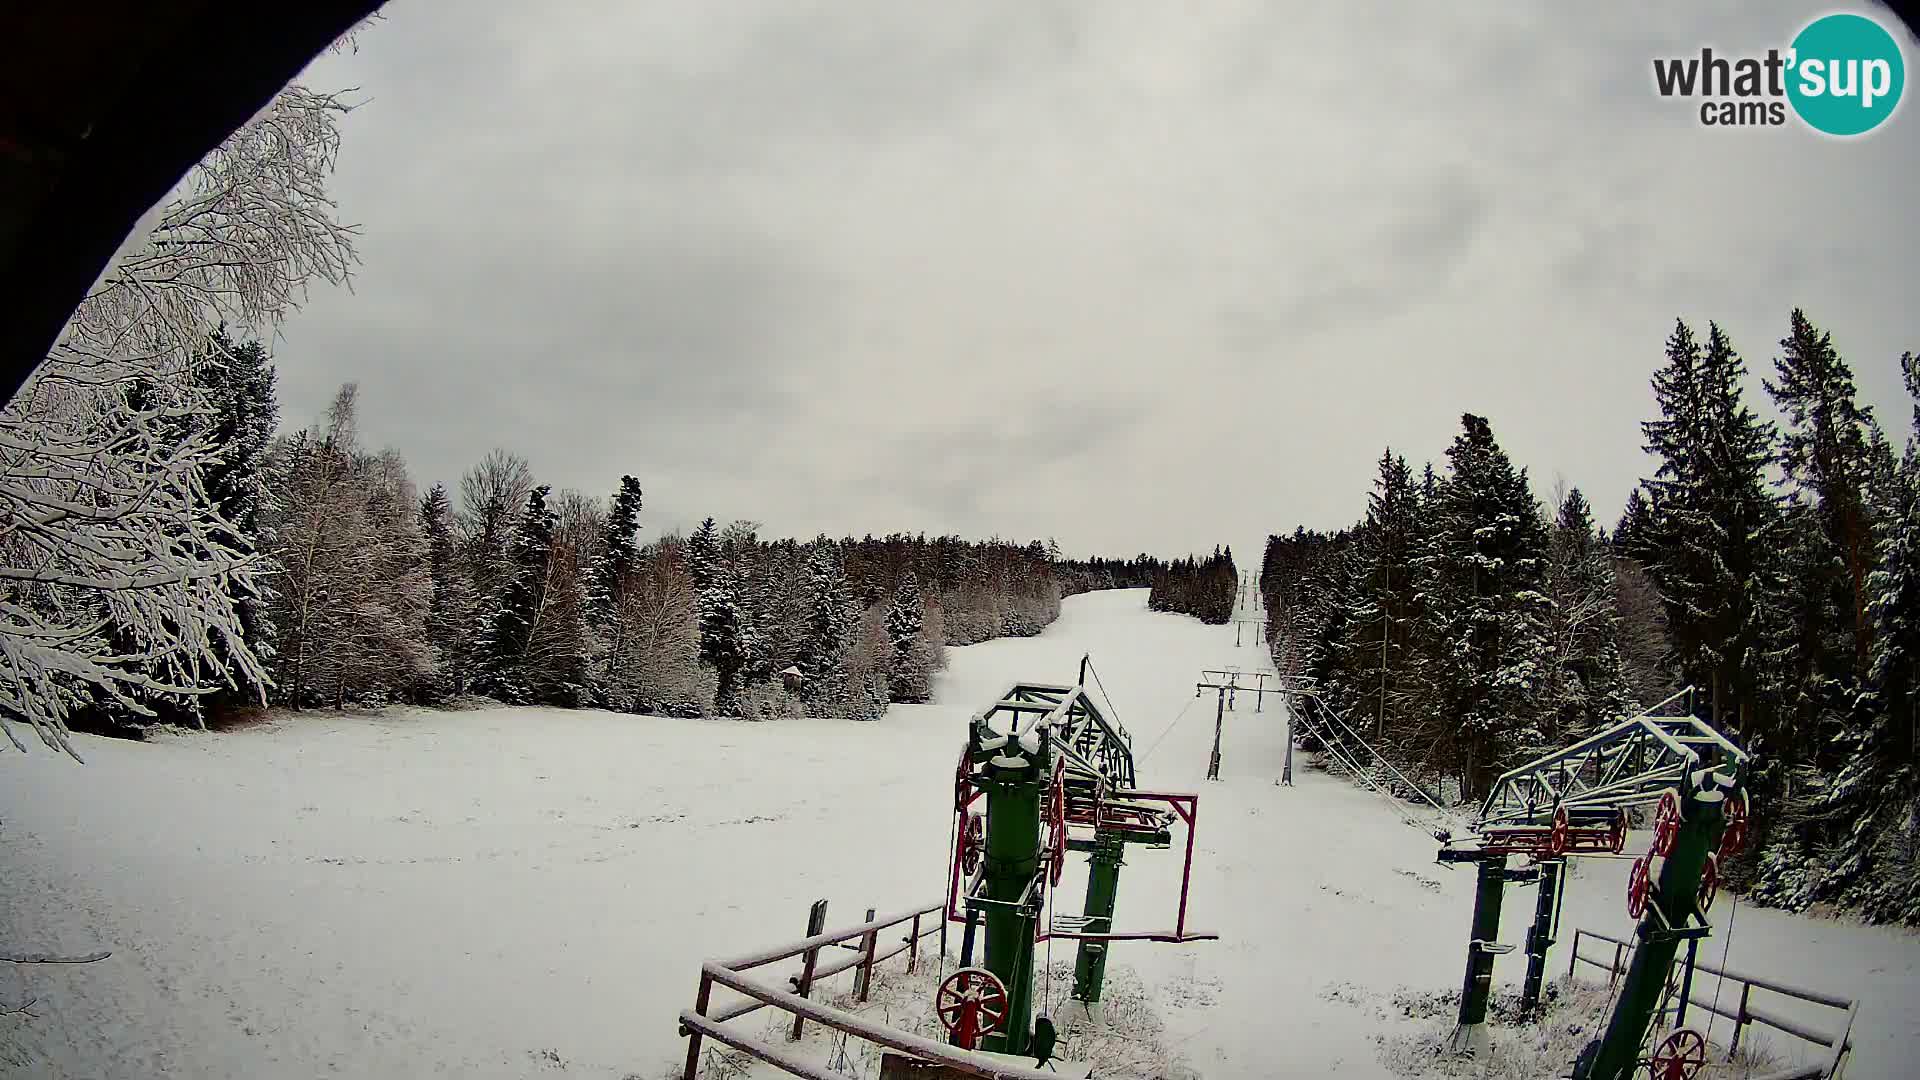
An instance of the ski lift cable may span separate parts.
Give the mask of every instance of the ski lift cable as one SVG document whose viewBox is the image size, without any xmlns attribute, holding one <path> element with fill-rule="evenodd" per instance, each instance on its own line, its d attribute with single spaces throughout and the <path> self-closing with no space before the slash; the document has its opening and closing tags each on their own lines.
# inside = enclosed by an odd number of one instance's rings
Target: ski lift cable
<svg viewBox="0 0 1920 1080">
<path fill-rule="evenodd" d="M 1396 798 L 1355 762 L 1351 752 L 1322 732 L 1320 740 L 1323 748 L 1392 808 L 1403 825 L 1421 831 L 1423 835 L 1431 835 L 1433 824 L 1417 822 L 1408 818 L 1404 812 L 1404 801 Z M 1309 720 L 1309 727 L 1317 726 Z"/>
<path fill-rule="evenodd" d="M 1729 911 L 1727 926 L 1723 944 L 1723 954 L 1720 969 L 1721 973 L 1716 978 L 1716 982 L 1713 1005 L 1709 1012 L 1704 1038 L 1710 1043 L 1710 1036 L 1714 1018 L 1717 1013 L 1722 988 L 1726 980 L 1725 973 L 1728 969 L 1728 962 L 1739 902 L 1738 893 L 1731 893 L 1732 905 Z"/>
<path fill-rule="evenodd" d="M 1343 765 L 1354 773 L 1378 795 L 1394 808 L 1404 824 L 1430 834 L 1437 823 L 1433 820 L 1412 820 L 1405 813 L 1406 800 L 1397 798 L 1369 772 L 1358 765 L 1359 755 L 1339 741 L 1335 732 L 1309 721 L 1310 726 L 1319 726 L 1322 745 Z M 1379 754 L 1347 726 L 1343 724 L 1349 734 L 1368 752 L 1380 759 Z M 1311 699 L 1323 711 L 1337 720 L 1339 716 L 1315 696 Z M 1438 822 L 1452 826 L 1458 823 L 1443 810 Z M 1413 785 L 1401 777 L 1409 786 Z"/>
<path fill-rule="evenodd" d="M 950 821 L 949 840 L 947 847 L 948 861 L 946 875 L 942 881 L 953 882 L 956 869 L 954 864 L 958 856 L 957 846 L 958 842 L 958 822 L 962 812 L 957 808 Z M 946 958 L 946 950 L 944 944 L 946 937 L 944 925 L 941 932 L 942 946 L 936 968 L 937 979 L 944 979 L 944 965 Z M 941 915 L 943 923 L 949 918 L 949 912 L 943 908 Z"/>
<path fill-rule="evenodd" d="M 1365 741 L 1335 710 L 1321 702 L 1321 707 L 1365 749 L 1390 769 L 1424 801 L 1445 815 L 1451 816 L 1447 810 L 1436 802 L 1418 785 L 1408 778 L 1402 775 L 1388 762 L 1386 757 Z"/>
<path fill-rule="evenodd" d="M 1119 716 L 1117 706 L 1098 673 L 1097 669 L 1088 658 L 1087 669 L 1092 676 L 1113 716 L 1114 721 L 1119 730 L 1124 734 L 1125 728 L 1124 723 Z"/>
<path fill-rule="evenodd" d="M 1146 752 L 1137 759 L 1136 767 L 1144 764 L 1174 727 L 1186 715 L 1194 700 L 1200 700 L 1197 696 L 1190 700 L 1160 734 Z"/>
</svg>

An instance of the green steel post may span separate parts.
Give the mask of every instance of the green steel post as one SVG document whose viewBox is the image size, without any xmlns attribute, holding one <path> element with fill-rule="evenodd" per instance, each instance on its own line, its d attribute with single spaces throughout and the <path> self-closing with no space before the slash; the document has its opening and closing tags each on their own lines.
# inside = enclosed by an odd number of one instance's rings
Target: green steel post
<svg viewBox="0 0 1920 1080">
<path fill-rule="evenodd" d="M 1221 740 L 1224 712 L 1226 708 L 1226 688 L 1219 688 L 1217 694 L 1216 723 L 1213 746 L 1210 758 L 1207 779 L 1218 780 L 1221 760 Z"/>
<path fill-rule="evenodd" d="M 1467 965 L 1457 1025 L 1450 1044 L 1455 1053 L 1477 1054 L 1483 1050 L 1487 1044 L 1486 1023 L 1495 955 L 1493 948 L 1498 938 L 1504 890 L 1507 878 L 1507 855 L 1491 854 L 1478 858 L 1478 879 Z"/>
<path fill-rule="evenodd" d="M 1709 854 L 1718 843 L 1723 826 L 1723 795 L 1716 790 L 1702 795 L 1689 789 L 1682 799 L 1682 821 L 1671 850 L 1659 872 L 1657 885 L 1636 931 L 1639 940 L 1601 1045 L 1585 1077 L 1589 1080 L 1624 1080 L 1633 1075 L 1683 935 L 1674 931 L 1692 925 L 1699 883 Z"/>
<path fill-rule="evenodd" d="M 1085 933 L 1112 933 L 1117 894 L 1117 883 L 1123 860 L 1125 839 L 1117 833 L 1102 831 L 1096 833 L 1090 867 L 1084 913 L 1087 918 L 1084 928 Z M 1091 1005 L 1098 1003 L 1102 994 L 1105 968 L 1110 942 L 1082 940 L 1077 951 L 1073 998 Z"/>
<path fill-rule="evenodd" d="M 1553 923 L 1560 876 L 1564 865 L 1564 860 L 1552 859 L 1541 862 L 1535 918 L 1527 937 L 1528 962 L 1522 993 L 1522 1013 L 1530 1015 L 1538 1008 L 1548 952 L 1553 942 Z"/>
<path fill-rule="evenodd" d="M 1037 909 L 1032 905 L 1017 907 L 1039 865 L 1041 807 L 1048 775 L 1043 758 L 1018 769 L 990 766 L 991 778 L 985 782 L 988 806 L 987 814 L 984 894 L 993 903 L 985 908 L 985 967 L 1002 980 L 1008 991 L 1008 1012 L 1003 1029 L 983 1040 L 983 1048 L 1013 1054 L 1025 1053 L 1030 1035 L 1033 978 L 1031 946 Z"/>
</svg>

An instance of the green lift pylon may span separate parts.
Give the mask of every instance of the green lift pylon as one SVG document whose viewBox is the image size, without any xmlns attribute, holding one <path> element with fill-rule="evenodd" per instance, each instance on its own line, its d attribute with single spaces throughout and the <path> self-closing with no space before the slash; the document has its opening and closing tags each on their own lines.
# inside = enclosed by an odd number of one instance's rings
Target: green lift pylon
<svg viewBox="0 0 1920 1080">
<path fill-rule="evenodd" d="M 1107 957 L 1113 940 L 1192 941 L 1218 937 L 1184 929 L 1198 796 L 1136 790 L 1132 752 L 1125 731 L 1111 724 L 1085 688 L 1086 662 L 1080 686 L 1017 683 L 993 706 L 973 718 L 956 780 L 957 844 L 952 867 L 947 918 L 980 925 L 986 934 L 981 964 L 1007 987 L 1006 1022 L 982 1040 L 982 1048 L 1013 1054 L 1029 1053 L 1033 1037 L 1035 946 L 1055 936 L 1078 940 L 1073 996 L 1092 1005 L 1101 999 Z M 1187 846 L 1179 912 L 1174 930 L 1121 934 L 1112 927 L 1125 845 L 1169 847 L 1175 820 L 1187 823 Z M 1091 855 L 1084 915 L 1066 925 L 1042 925 L 1050 890 L 1057 885 L 1069 850 Z M 972 804 L 985 802 L 984 830 L 970 829 Z M 970 930 L 962 962 L 972 963 Z"/>
<path fill-rule="evenodd" d="M 979 783 L 986 793 L 987 809 L 982 892 L 978 895 L 986 934 L 984 966 L 1001 979 L 1008 991 L 1008 1010 L 1004 1028 L 986 1038 L 984 1048 L 1018 1054 L 1026 1053 L 1030 1036 L 1033 990 L 1032 948 L 1042 907 L 1041 862 L 1041 805 L 1052 774 L 1050 745 L 1043 740 L 1036 754 L 996 753 L 988 760 Z"/>
<path fill-rule="evenodd" d="M 1090 853 L 1088 884 L 1084 909 L 1084 931 L 1088 933 L 1112 933 L 1120 869 L 1124 862 L 1125 836 L 1112 831 L 1097 830 L 1093 841 L 1084 846 Z M 1074 983 L 1072 993 L 1074 999 L 1093 1007 L 1101 1001 L 1109 942 L 1097 940 L 1081 940 L 1077 948 Z M 1071 842 L 1070 847 L 1081 849 L 1080 842 Z"/>
<path fill-rule="evenodd" d="M 1541 885 L 1527 938 L 1528 969 L 1523 990 L 1523 1010 L 1536 1008 L 1564 884 L 1566 856 L 1621 853 L 1627 837 L 1627 810 L 1656 802 L 1661 805 L 1653 849 L 1636 862 L 1628 909 L 1639 920 L 1639 941 L 1604 1038 L 1589 1045 L 1574 1067 L 1579 1080 L 1625 1080 L 1641 1063 L 1641 1051 L 1680 943 L 1711 933 L 1699 900 L 1703 875 L 1715 875 L 1714 851 L 1721 843 L 1723 809 L 1748 765 L 1749 754 L 1691 713 L 1691 687 L 1643 713 L 1499 776 L 1483 804 L 1472 837 L 1441 836 L 1441 861 L 1478 864 L 1480 876 L 1455 1048 L 1470 1053 L 1482 1047 L 1494 956 L 1512 949 L 1494 942 L 1502 887 L 1522 873 Z M 1529 855 L 1536 865 L 1523 871 L 1506 870 L 1508 856 Z M 1671 716 L 1656 712 L 1687 697 L 1688 713 Z"/>
<path fill-rule="evenodd" d="M 1583 1052 L 1574 1069 L 1575 1080 L 1626 1080 L 1638 1071 L 1645 1043 L 1681 942 L 1708 936 L 1712 929 L 1700 904 L 1702 879 L 1722 839 L 1727 799 L 1734 794 L 1740 778 L 1735 768 L 1720 771 L 1709 765 L 1690 773 L 1683 781 L 1677 829 L 1665 843 L 1667 849 L 1655 885 L 1650 868 L 1653 851 L 1637 863 L 1631 890 L 1639 891 L 1645 906 L 1636 929 L 1636 945 L 1605 1034 Z"/>
<path fill-rule="evenodd" d="M 1495 957 L 1512 949 L 1497 942 L 1506 884 L 1533 881 L 1540 875 L 1536 867 L 1508 867 L 1508 853 L 1501 850 L 1463 851 L 1443 850 L 1440 855 L 1441 862 L 1469 862 L 1477 865 L 1477 883 L 1467 964 L 1456 1027 L 1449 1044 L 1454 1053 L 1476 1055 L 1485 1049 L 1488 1041 L 1486 1027 Z"/>
</svg>

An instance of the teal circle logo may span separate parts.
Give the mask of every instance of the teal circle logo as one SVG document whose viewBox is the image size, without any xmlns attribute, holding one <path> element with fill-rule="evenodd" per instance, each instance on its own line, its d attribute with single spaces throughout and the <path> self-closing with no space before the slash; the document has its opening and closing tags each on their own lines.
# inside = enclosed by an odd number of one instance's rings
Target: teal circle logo
<svg viewBox="0 0 1920 1080">
<path fill-rule="evenodd" d="M 1788 95 L 1793 108 L 1805 123 L 1823 133 L 1843 137 L 1863 134 L 1880 125 L 1895 111 L 1904 88 L 1904 61 L 1900 47 L 1892 35 L 1873 20 L 1858 14 L 1825 15 L 1804 27 L 1792 42 Z"/>
</svg>

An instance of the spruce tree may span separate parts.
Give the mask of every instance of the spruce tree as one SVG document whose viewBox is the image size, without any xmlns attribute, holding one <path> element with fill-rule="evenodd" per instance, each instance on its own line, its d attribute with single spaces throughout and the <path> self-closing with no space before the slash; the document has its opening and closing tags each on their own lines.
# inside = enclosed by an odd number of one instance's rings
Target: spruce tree
<svg viewBox="0 0 1920 1080">
<path fill-rule="evenodd" d="M 1405 706 L 1402 688 L 1406 681 L 1415 591 L 1413 562 L 1417 489 L 1406 460 L 1387 449 L 1378 462 L 1374 488 L 1353 549 L 1352 615 L 1339 646 L 1352 690 L 1345 698 L 1354 718 L 1372 721 L 1376 745 L 1383 744 L 1390 722 Z"/>
<path fill-rule="evenodd" d="M 821 537 L 815 541 L 806 565 L 808 614 L 805 632 L 798 651 L 797 664 L 803 672 L 803 698 L 814 715 L 843 716 L 849 705 L 845 657 L 854 619 L 854 607 L 840 558 L 832 543 Z"/>
<path fill-rule="evenodd" d="M 629 712 L 637 703 L 630 691 L 633 681 L 628 670 L 636 663 L 633 600 L 639 586 L 640 552 L 637 536 L 643 495 L 636 477 L 622 476 L 603 523 L 598 556 L 590 571 L 586 600 L 596 633 L 595 657 L 591 679 L 595 696 L 610 708 Z"/>
<path fill-rule="evenodd" d="M 1828 869 L 1819 892 L 1857 907 L 1873 921 L 1920 922 L 1920 788 L 1920 615 L 1920 358 L 1906 353 L 1900 362 L 1913 403 L 1913 426 L 1902 461 L 1874 509 L 1881 526 L 1876 568 L 1868 578 L 1868 613 L 1871 647 L 1866 685 L 1843 743 L 1845 759 L 1823 801 L 1825 813 L 1845 830 L 1837 844 L 1841 856 Z"/>
<path fill-rule="evenodd" d="M 696 616 L 699 633 L 699 661 L 716 672 L 717 684 L 713 707 L 715 714 L 722 716 L 740 716 L 739 697 L 743 673 L 754 659 L 755 647 L 751 625 L 741 609 L 734 572 L 721 548 L 713 518 L 707 518 L 689 542 L 690 569 L 696 585 Z"/>
<path fill-rule="evenodd" d="M 606 517 L 603 539 L 603 553 L 595 572 L 595 599 L 603 610 L 615 609 L 637 567 L 639 519 L 643 504 L 641 488 L 636 478 L 630 475 L 623 475 Z"/>
<path fill-rule="evenodd" d="M 524 517 L 516 530 L 497 604 L 480 636 L 477 687 L 509 704 L 528 704 L 534 700 L 535 690 L 525 661 L 539 622 L 546 583 L 546 570 L 552 554 L 554 517 L 546 502 L 551 487 L 540 484 L 529 493 Z"/>
<path fill-rule="evenodd" d="M 1617 553 L 1634 559 L 1644 564 L 1652 562 L 1658 553 L 1657 539 L 1653 533 L 1654 524 L 1652 508 L 1647 499 L 1643 488 L 1637 487 L 1630 491 L 1622 515 L 1615 528 L 1613 543 Z"/>
<path fill-rule="evenodd" d="M 1426 557 L 1428 585 L 1441 652 L 1431 671 L 1445 715 L 1458 726 L 1463 794 L 1472 797 L 1485 793 L 1502 767 L 1541 748 L 1542 690 L 1550 657 L 1545 630 L 1548 601 L 1543 592 L 1547 541 L 1545 528 L 1523 470 L 1516 469 L 1498 444 L 1486 419 L 1468 413 L 1448 454 L 1450 474 L 1439 494 L 1437 545 Z"/>
<path fill-rule="evenodd" d="M 921 638 L 926 616 L 924 600 L 912 571 L 906 571 L 902 577 L 886 616 L 886 630 L 891 644 L 891 700 L 898 702 L 922 702 L 930 691 L 930 673 L 924 660 Z"/>
<path fill-rule="evenodd" d="M 720 557 L 719 545 L 715 520 L 709 516 L 687 540 L 688 571 L 697 589 L 705 589 L 713 582 Z"/>
<path fill-rule="evenodd" d="M 1872 467 L 1868 444 L 1872 410 L 1858 403 L 1852 372 L 1832 344 L 1830 334 L 1817 330 L 1798 308 L 1791 314 L 1789 335 L 1780 342 L 1782 353 L 1775 364 L 1777 378 L 1764 384 L 1788 421 L 1779 443 L 1779 465 L 1797 497 L 1817 508 L 1822 537 L 1829 552 L 1816 561 L 1838 563 L 1829 574 L 1834 600 L 1851 629 L 1846 643 L 1856 675 L 1865 672 L 1871 641 L 1867 613 L 1867 580 L 1873 561 L 1872 525 L 1865 498 Z"/>
<path fill-rule="evenodd" d="M 1702 350 L 1683 321 L 1668 340 L 1667 363 L 1652 379 L 1662 418 L 1642 425 L 1647 451 L 1661 459 L 1656 475 L 1643 483 L 1649 494 L 1651 547 L 1658 553 L 1648 566 L 1665 600 L 1679 668 L 1686 681 L 1707 690 L 1715 721 L 1754 733 L 1768 626 L 1778 620 L 1772 597 L 1777 577 L 1769 571 L 1781 524 L 1777 498 L 1767 489 L 1766 473 L 1772 457 L 1773 430 L 1743 402 L 1744 364 L 1717 325 L 1710 326 L 1709 344 Z"/>
<path fill-rule="evenodd" d="M 579 706 L 588 698 L 582 584 L 556 557 L 557 514 L 548 504 L 549 486 L 539 485 L 528 494 L 527 507 L 509 553 L 509 576 L 501 591 L 499 605 L 480 636 L 479 688 L 509 703 Z"/>
<path fill-rule="evenodd" d="M 267 351 L 258 341 L 235 343 L 222 326 L 213 333 L 205 356 L 193 367 L 192 378 L 213 411 L 202 423 L 203 433 L 218 447 L 202 474 L 208 498 L 225 527 L 215 526 L 216 537 L 243 550 L 266 551 L 273 545 L 262 514 L 269 509 L 268 454 L 278 424 L 277 377 Z M 256 657 L 269 666 L 275 654 L 277 636 L 266 597 L 249 591 L 232 597 L 245 638 Z M 242 686 L 231 692 L 216 694 L 210 704 L 217 707 L 247 699 L 259 702 L 264 692 L 262 687 Z M 215 639 L 216 651 L 225 648 Z"/>
<path fill-rule="evenodd" d="M 426 543 L 432 592 L 425 631 L 437 663 L 439 692 L 455 694 L 464 693 L 471 675 L 473 635 L 477 616 L 474 595 L 458 550 L 450 499 L 444 485 L 435 484 L 421 500 L 419 511 L 420 530 Z"/>
<path fill-rule="evenodd" d="M 1616 587 L 1612 556 L 1596 533 L 1590 505 L 1578 488 L 1571 488 L 1563 498 L 1549 532 L 1546 592 L 1551 600 L 1548 631 L 1553 657 L 1544 694 L 1548 710 L 1547 743 L 1558 746 L 1590 733 L 1626 712 L 1627 697 L 1622 678 L 1616 619 Z"/>
</svg>

